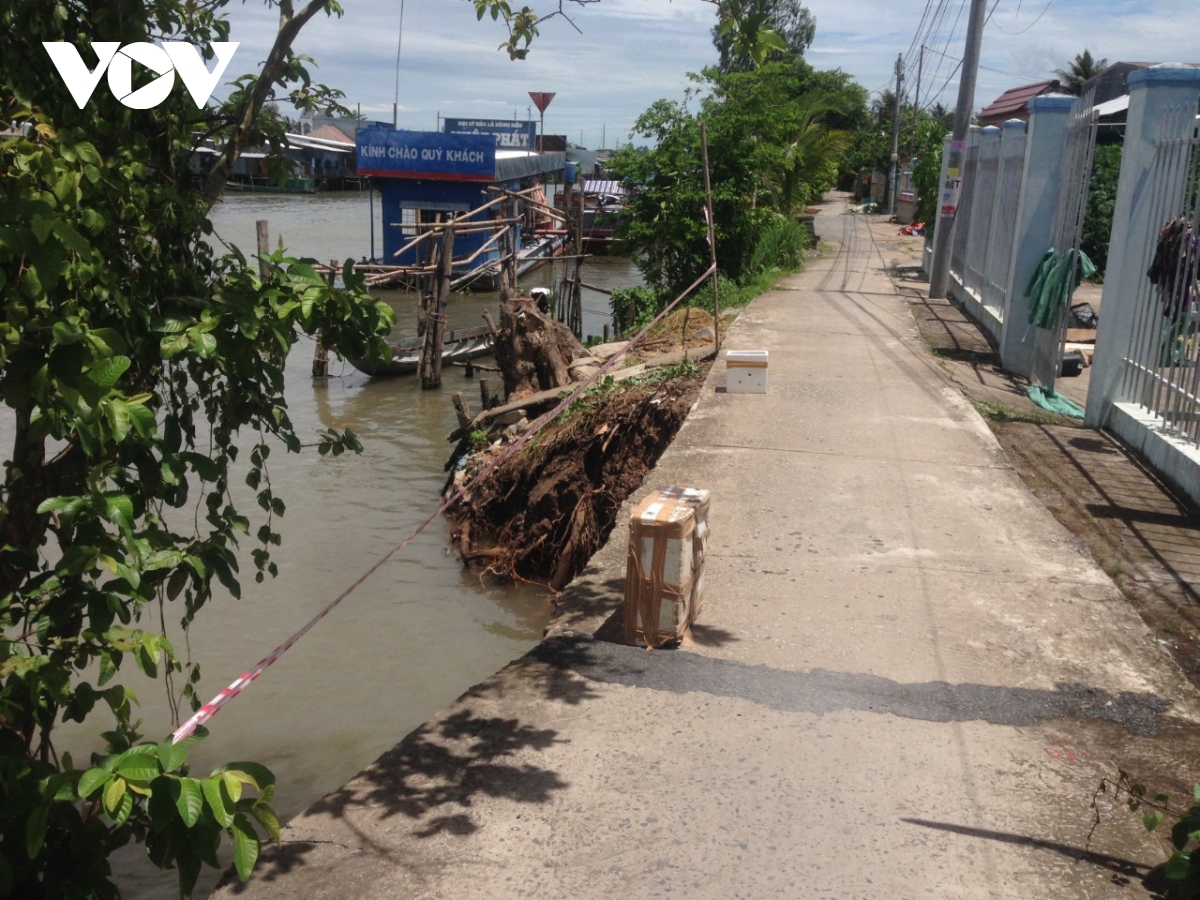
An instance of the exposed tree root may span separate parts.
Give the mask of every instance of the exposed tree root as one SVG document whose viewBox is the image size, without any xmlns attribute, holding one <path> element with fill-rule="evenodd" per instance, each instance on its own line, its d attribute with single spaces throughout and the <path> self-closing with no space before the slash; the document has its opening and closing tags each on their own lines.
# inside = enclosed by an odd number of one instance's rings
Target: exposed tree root
<svg viewBox="0 0 1200 900">
<path fill-rule="evenodd" d="M 674 437 L 698 395 L 703 375 L 614 389 L 587 400 L 500 467 L 457 505 L 458 537 L 464 560 L 484 564 L 484 572 L 500 580 L 538 581 L 558 592 L 569 583 L 610 535 L 622 503 L 637 488 Z M 468 478 L 485 463 L 486 453 L 471 458 L 466 474 Z"/>
</svg>

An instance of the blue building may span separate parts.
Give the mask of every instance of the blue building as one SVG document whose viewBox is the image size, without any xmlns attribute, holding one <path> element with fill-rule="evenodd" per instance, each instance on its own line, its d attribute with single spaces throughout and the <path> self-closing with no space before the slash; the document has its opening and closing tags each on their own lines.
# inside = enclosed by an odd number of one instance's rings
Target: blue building
<svg viewBox="0 0 1200 900">
<path fill-rule="evenodd" d="M 357 134 L 357 174 L 372 177 L 380 187 L 384 261 L 388 265 L 415 265 L 425 261 L 417 257 L 421 248 L 414 248 L 397 257 L 396 253 L 418 235 L 418 226 L 480 207 L 496 197 L 488 186 L 502 186 L 517 192 L 561 174 L 566 164 L 565 153 L 539 153 L 522 150 L 498 150 L 495 135 L 405 131 L 382 127 L 361 128 Z M 460 258 L 475 253 L 490 237 L 486 232 L 456 236 L 455 256 Z M 475 265 L 498 258 L 498 251 L 491 249 L 477 260 Z M 503 212 L 497 207 L 485 214 L 500 218 Z"/>
</svg>

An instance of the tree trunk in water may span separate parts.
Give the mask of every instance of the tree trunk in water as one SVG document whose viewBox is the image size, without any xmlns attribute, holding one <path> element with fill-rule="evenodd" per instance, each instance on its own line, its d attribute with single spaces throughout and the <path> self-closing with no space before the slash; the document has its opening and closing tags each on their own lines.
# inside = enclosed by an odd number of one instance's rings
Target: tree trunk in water
<svg viewBox="0 0 1200 900">
<path fill-rule="evenodd" d="M 541 313 L 533 299 L 506 291 L 502 296 L 499 327 L 495 336 L 494 353 L 503 377 L 506 396 L 510 401 L 540 391 L 565 386 L 571 383 L 569 369 L 571 362 L 587 352 L 566 326 Z"/>
</svg>

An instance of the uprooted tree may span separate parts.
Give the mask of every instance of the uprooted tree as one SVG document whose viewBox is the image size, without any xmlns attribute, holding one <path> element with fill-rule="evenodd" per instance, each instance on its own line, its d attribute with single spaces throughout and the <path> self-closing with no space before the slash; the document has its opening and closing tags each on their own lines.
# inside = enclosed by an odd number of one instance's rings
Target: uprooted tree
<svg viewBox="0 0 1200 900">
<path fill-rule="evenodd" d="M 198 674 L 164 636 L 168 615 L 188 625 L 219 588 L 238 595 L 243 542 L 257 580 L 276 573 L 270 549 L 280 541 L 274 522 L 286 509 L 270 483 L 269 456 L 301 449 L 283 394 L 284 359 L 301 332 L 348 357 L 380 352 L 391 315 L 347 269 L 343 288 L 333 289 L 309 265 L 275 253 L 258 266 L 236 252 L 218 256 L 203 239 L 211 229 L 207 212 L 240 154 L 253 141 L 282 147 L 282 129 L 260 113 L 275 98 L 303 109 L 335 105 L 339 95 L 314 83 L 292 42 L 313 17 L 341 14 L 337 0 L 266 0 L 281 14 L 276 39 L 261 70 L 237 79 L 226 102 L 200 108 L 179 85 L 154 109 L 130 110 L 102 88 L 80 109 L 58 76 L 41 42 L 70 41 L 91 64 L 91 41 L 187 41 L 212 59 L 211 44 L 228 38 L 227 0 L 12 0 L 0 7 L 0 28 L 10 37 L 0 61 L 0 399 L 12 438 L 0 486 L 0 897 L 118 897 L 107 858 L 129 841 L 143 842 L 154 865 L 179 871 L 181 894 L 189 895 L 203 865 L 217 866 L 217 847 L 228 836 L 239 875 L 249 877 L 263 836 L 277 836 L 271 773 L 254 763 L 233 763 L 201 778 L 188 773 L 186 743 L 146 742 L 134 714 L 136 699 L 120 680 L 127 664 L 165 681 L 173 704 L 195 705 Z M 104 744 L 87 759 L 74 759 L 54 746 L 59 723 L 87 719 Z M 231 500 L 234 465 L 258 498 L 253 520 Z M 197 143 L 210 139 L 222 150 L 200 183 L 191 168 Z M 327 432 L 317 439 L 322 454 L 358 448 L 354 434 Z M 539 16 L 516 13 L 517 39 L 531 38 Z M 504 0 L 471 0 L 485 13 L 514 17 Z"/>
</svg>

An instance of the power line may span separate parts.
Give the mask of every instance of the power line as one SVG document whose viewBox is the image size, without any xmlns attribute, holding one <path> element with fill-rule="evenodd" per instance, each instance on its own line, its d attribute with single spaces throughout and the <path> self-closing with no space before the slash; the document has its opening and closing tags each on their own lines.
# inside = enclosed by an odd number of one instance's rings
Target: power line
<svg viewBox="0 0 1200 900">
<path fill-rule="evenodd" d="M 1016 73 L 980 65 L 979 69 L 999 74 L 1017 78 L 1033 80 L 1038 80 L 1037 76 L 1033 76 L 1022 73 Z M 961 58 L 951 56 L 948 54 L 941 54 L 940 51 L 933 50 L 932 52 L 938 53 L 947 57 L 947 58 L 961 63 Z M 925 48 L 931 50 L 933 48 Z"/>
<path fill-rule="evenodd" d="M 1013 32 L 1008 31 L 997 24 L 993 26 L 1006 35 L 1013 36 L 1018 36 L 1024 34 L 1034 27 L 1048 11 L 1055 0 L 1047 0 L 1046 5 L 1040 14 L 1027 26 L 1021 30 Z"/>
</svg>

